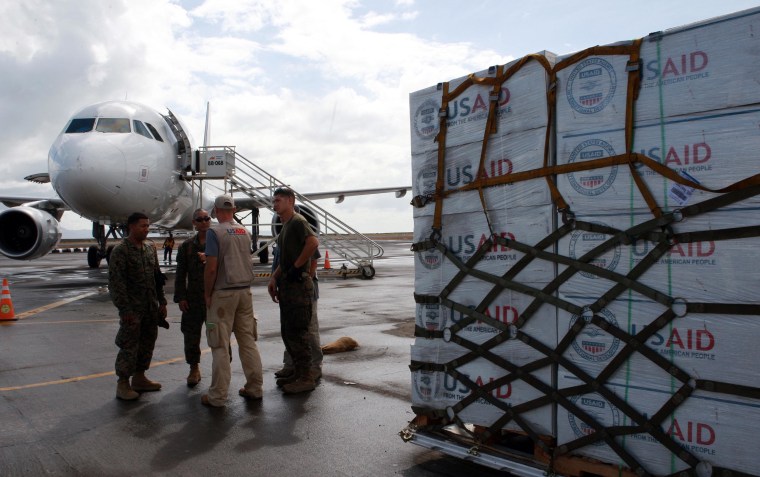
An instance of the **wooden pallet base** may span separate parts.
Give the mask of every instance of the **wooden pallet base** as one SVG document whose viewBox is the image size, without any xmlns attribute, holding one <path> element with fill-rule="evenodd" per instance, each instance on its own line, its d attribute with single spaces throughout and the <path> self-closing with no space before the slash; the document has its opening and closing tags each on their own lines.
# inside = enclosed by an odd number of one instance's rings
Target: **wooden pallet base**
<svg viewBox="0 0 760 477">
<path fill-rule="evenodd" d="M 579 456 L 562 456 L 554 460 L 554 470 L 556 473 L 570 477 L 637 477 L 637 474 L 627 469 L 620 469 L 614 465 L 601 462 L 592 459 Z"/>
<path fill-rule="evenodd" d="M 569 477 L 637 477 L 636 473 L 626 468 L 620 468 L 616 465 L 602 462 L 591 458 L 580 456 L 565 455 L 557 458 L 553 461 L 553 471 L 558 474 Z M 538 445 L 529 438 L 526 432 L 502 430 L 501 435 L 492 435 L 476 445 L 498 451 L 515 451 L 525 457 L 529 457 L 531 453 L 535 462 L 540 465 L 548 466 L 551 461 L 550 456 Z M 415 417 L 411 423 L 421 427 L 442 424 L 439 420 L 420 414 Z M 553 436 L 538 436 L 545 443 L 548 448 L 552 448 L 557 444 Z M 483 434 L 487 428 L 480 426 L 473 426 L 472 430 L 477 434 Z"/>
</svg>

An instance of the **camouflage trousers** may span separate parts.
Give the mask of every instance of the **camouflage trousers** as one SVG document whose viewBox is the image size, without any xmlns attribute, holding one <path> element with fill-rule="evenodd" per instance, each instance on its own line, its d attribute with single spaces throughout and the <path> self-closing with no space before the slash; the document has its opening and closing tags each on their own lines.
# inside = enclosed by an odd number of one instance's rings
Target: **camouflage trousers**
<svg viewBox="0 0 760 477">
<path fill-rule="evenodd" d="M 312 358 L 311 341 L 309 337 L 309 327 L 312 317 L 313 284 L 311 278 L 305 278 L 302 283 L 294 283 L 283 280 L 278 284 L 281 328 L 281 334 L 287 353 L 291 356 L 296 372 L 307 373 L 311 366 Z"/>
<path fill-rule="evenodd" d="M 319 324 L 317 311 L 318 305 L 318 300 L 314 300 L 312 303 L 312 307 L 311 320 L 308 329 L 308 339 L 310 343 L 311 353 L 311 368 L 322 369 L 323 355 L 321 348 L 319 329 Z M 285 368 L 294 368 L 293 361 L 287 350 L 283 353 L 283 364 Z"/>
<path fill-rule="evenodd" d="M 120 349 L 117 355 L 115 366 L 116 375 L 121 378 L 129 377 L 139 372 L 143 372 L 149 369 L 158 333 L 157 320 L 157 310 L 140 310 L 133 315 L 134 319 L 127 323 L 124 316 L 120 316 L 120 326 L 115 339 L 115 343 Z"/>
<path fill-rule="evenodd" d="M 200 348 L 203 325 L 206 319 L 206 307 L 204 303 L 189 303 L 189 311 L 182 313 L 180 328 L 184 338 L 184 352 L 187 364 L 199 364 L 201 356 L 201 350 Z"/>
</svg>

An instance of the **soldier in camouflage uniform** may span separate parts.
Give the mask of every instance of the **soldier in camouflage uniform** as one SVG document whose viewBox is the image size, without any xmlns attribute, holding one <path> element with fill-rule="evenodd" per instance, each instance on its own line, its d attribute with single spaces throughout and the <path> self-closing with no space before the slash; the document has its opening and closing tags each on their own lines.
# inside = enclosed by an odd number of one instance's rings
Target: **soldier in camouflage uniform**
<svg viewBox="0 0 760 477">
<path fill-rule="evenodd" d="M 311 267 L 311 259 L 319 244 L 317 237 L 304 217 L 295 211 L 295 194 L 288 188 L 277 188 L 273 195 L 273 209 L 279 216 L 283 224 L 277 242 L 280 264 L 272 274 L 268 286 L 268 291 L 273 301 L 279 303 L 280 311 L 281 333 L 287 352 L 292 357 L 295 374 L 278 379 L 277 384 L 285 393 L 290 394 L 312 391 L 316 387 L 315 376 L 311 372 L 311 345 L 308 336 L 312 315 L 314 284 L 309 272 Z"/>
<path fill-rule="evenodd" d="M 198 232 L 192 239 L 186 240 L 180 245 L 176 258 L 177 264 L 175 282 L 174 302 L 178 304 L 182 313 L 181 328 L 184 338 L 184 350 L 186 361 L 190 366 L 190 370 L 187 380 L 187 385 L 193 387 L 199 383 L 201 379 L 199 366 L 201 354 L 200 345 L 202 329 L 206 318 L 206 308 L 204 300 L 204 276 L 206 233 L 211 224 L 209 213 L 203 209 L 198 209 L 193 212 L 193 220 L 195 228 Z"/>
<path fill-rule="evenodd" d="M 156 277 L 160 272 L 155 246 L 146 241 L 149 229 L 149 218 L 141 213 L 133 213 L 127 220 L 128 236 L 112 250 L 109 263 L 109 288 L 111 299 L 119 311 L 120 327 L 114 342 L 120 349 L 116 359 L 115 370 L 118 377 L 116 398 L 127 400 L 137 399 L 140 392 L 160 390 L 161 385 L 148 379 L 144 373 L 149 368 L 157 335 L 157 327 L 161 321 L 166 328 L 166 301 L 162 286 L 157 286 Z"/>
<path fill-rule="evenodd" d="M 321 349 L 318 316 L 318 306 L 319 292 L 317 271 L 318 261 L 322 256 L 318 248 L 314 253 L 311 259 L 311 265 L 309 273 L 312 278 L 314 289 L 312 304 L 311 320 L 308 331 L 308 337 L 310 344 L 312 360 L 311 361 L 311 374 L 316 382 L 320 380 L 322 376 L 323 353 Z M 286 349 L 283 355 L 283 368 L 274 373 L 276 378 L 291 378 L 295 373 L 292 358 Z M 272 269 L 274 272 L 279 264 L 279 253 L 275 246 L 275 250 Z M 285 379 L 281 383 L 285 384 Z"/>
</svg>

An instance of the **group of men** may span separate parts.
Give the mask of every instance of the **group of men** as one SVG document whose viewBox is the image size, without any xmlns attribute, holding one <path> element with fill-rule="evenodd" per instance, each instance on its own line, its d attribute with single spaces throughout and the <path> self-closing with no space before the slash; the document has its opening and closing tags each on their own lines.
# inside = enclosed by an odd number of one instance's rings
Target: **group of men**
<svg viewBox="0 0 760 477">
<path fill-rule="evenodd" d="M 186 385 L 193 387 L 200 382 L 201 335 L 204 323 L 207 341 L 212 353 L 212 376 L 208 392 L 201 396 L 201 403 L 212 408 L 226 405 L 231 377 L 231 334 L 235 334 L 246 383 L 237 393 L 248 400 L 260 400 L 263 395 L 262 361 L 257 344 L 257 324 L 253 312 L 251 285 L 253 274 L 250 233 L 234 220 L 235 204 L 230 195 L 216 197 L 213 210 L 218 222 L 212 224 L 209 212 L 201 208 L 193 211 L 193 224 L 198 234 L 182 243 L 177 253 L 174 300 L 182 312 L 181 328 L 184 338 L 185 358 L 190 367 Z M 282 227 L 277 239 L 276 260 L 267 289 L 272 300 L 279 304 L 282 339 L 286 348 L 283 368 L 275 373 L 278 387 L 288 394 L 312 391 L 321 377 L 321 355 L 316 314 L 316 264 L 319 242 L 307 220 L 296 211 L 295 194 L 287 188 L 277 188 L 273 195 L 273 208 L 280 218 Z M 112 300 L 119 312 L 120 324 L 115 342 L 119 349 L 114 367 L 118 378 L 116 396 L 123 400 L 137 400 L 140 392 L 159 391 L 162 385 L 147 378 L 144 373 L 149 369 L 159 326 L 167 327 L 167 304 L 156 249 L 148 240 L 149 217 L 137 211 L 127 219 L 128 235 L 113 249 L 109 263 L 109 288 Z"/>
</svg>

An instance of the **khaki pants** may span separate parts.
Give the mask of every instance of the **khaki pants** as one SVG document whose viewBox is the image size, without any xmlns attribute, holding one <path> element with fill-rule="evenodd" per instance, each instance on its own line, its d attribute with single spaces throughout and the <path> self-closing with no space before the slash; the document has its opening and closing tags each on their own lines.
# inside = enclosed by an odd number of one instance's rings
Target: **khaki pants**
<svg viewBox="0 0 760 477">
<path fill-rule="evenodd" d="M 239 356 L 246 379 L 245 389 L 249 396 L 261 396 L 263 392 L 262 362 L 256 342 L 257 331 L 252 304 L 252 294 L 249 288 L 236 290 L 215 290 L 212 294 L 212 305 L 207 311 L 206 337 L 212 352 L 212 379 L 208 394 L 209 402 L 215 406 L 221 406 L 226 404 L 231 377 L 230 355 L 229 347 L 231 334 L 234 333 L 238 343 Z"/>
</svg>

